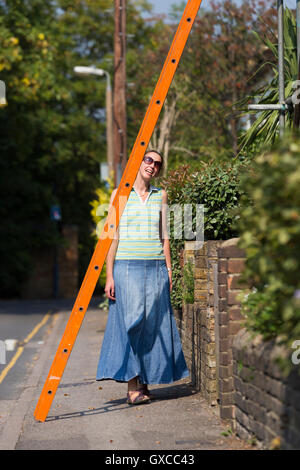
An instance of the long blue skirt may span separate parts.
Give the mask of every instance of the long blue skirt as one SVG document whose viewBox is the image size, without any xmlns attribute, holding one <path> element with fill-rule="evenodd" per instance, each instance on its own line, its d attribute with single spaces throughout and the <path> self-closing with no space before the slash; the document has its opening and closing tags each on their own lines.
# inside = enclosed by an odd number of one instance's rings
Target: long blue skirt
<svg viewBox="0 0 300 470">
<path fill-rule="evenodd" d="M 109 313 L 101 350 L 97 371 L 97 380 L 113 379 L 119 382 L 127 382 L 133 378 L 138 376 L 141 383 L 148 384 L 160 384 L 171 383 L 190 375 L 184 357 L 179 336 L 170 301 L 169 278 L 165 260 L 115 260 L 113 274 L 115 285 L 115 301 L 109 300 Z"/>
</svg>

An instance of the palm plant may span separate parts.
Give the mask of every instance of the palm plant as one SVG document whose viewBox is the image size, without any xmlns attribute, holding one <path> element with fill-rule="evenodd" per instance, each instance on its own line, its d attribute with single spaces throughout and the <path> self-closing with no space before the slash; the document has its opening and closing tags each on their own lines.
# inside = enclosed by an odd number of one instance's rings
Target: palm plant
<svg viewBox="0 0 300 470">
<path fill-rule="evenodd" d="M 278 70 L 277 66 L 278 60 L 278 47 L 276 34 L 272 32 L 275 41 L 273 42 L 265 35 L 261 37 L 254 32 L 258 38 L 271 53 L 274 57 L 274 62 L 265 62 L 257 71 L 255 75 L 265 66 L 271 65 L 273 72 L 273 77 L 270 83 L 261 85 L 258 89 L 253 92 L 238 103 L 239 108 L 244 114 L 256 114 L 257 111 L 247 109 L 247 105 L 254 102 L 256 99 L 257 104 L 279 104 L 278 75 Z M 291 96 L 294 83 L 298 76 L 297 56 L 296 20 L 290 9 L 286 8 L 284 10 L 284 69 L 285 99 Z M 274 143 L 279 134 L 279 112 L 276 110 L 265 110 L 260 112 L 257 118 L 249 129 L 240 136 L 241 151 L 251 147 L 255 141 L 270 144 Z M 291 129 L 293 122 L 293 109 L 289 108 L 286 113 L 285 119 L 286 127 Z"/>
</svg>

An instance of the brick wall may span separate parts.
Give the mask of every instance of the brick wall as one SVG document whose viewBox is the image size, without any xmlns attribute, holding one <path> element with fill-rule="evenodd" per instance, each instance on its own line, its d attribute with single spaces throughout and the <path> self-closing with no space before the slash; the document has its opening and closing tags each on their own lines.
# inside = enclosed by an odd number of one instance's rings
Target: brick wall
<svg viewBox="0 0 300 470">
<path fill-rule="evenodd" d="M 222 242 L 218 250 L 218 302 L 217 321 L 219 332 L 219 391 L 218 398 L 220 406 L 220 416 L 224 419 L 232 419 L 234 416 L 234 405 L 233 394 L 234 390 L 233 377 L 233 368 L 232 345 L 234 337 L 242 327 L 243 318 L 241 314 L 240 304 L 237 297 L 241 290 L 240 277 L 244 268 L 245 258 L 244 252 L 237 247 L 238 237 Z"/>
<path fill-rule="evenodd" d="M 300 384 L 299 365 L 294 367 L 288 376 L 285 376 L 275 362 L 276 357 L 280 356 L 288 358 L 292 353 L 277 345 L 275 341 L 264 342 L 260 336 L 252 338 L 250 333 L 243 329 L 236 335 L 233 344 L 233 366 L 235 417 L 234 424 L 235 430 L 239 436 L 245 439 L 255 436 L 262 447 L 269 448 L 274 439 L 282 449 L 300 449 Z"/>
<path fill-rule="evenodd" d="M 62 230 L 62 234 L 65 240 L 65 244 L 59 247 L 57 255 L 58 265 L 58 296 L 62 298 L 71 298 L 77 296 L 78 286 L 78 231 L 76 226 L 63 226 Z M 54 248 L 34 253 L 35 264 L 34 269 L 26 283 L 22 286 L 21 297 L 25 299 L 39 299 L 52 298 L 54 294 L 54 275 L 55 251 Z"/>
<path fill-rule="evenodd" d="M 211 405 L 220 404 L 220 414 L 223 419 L 232 419 L 234 407 L 233 400 L 233 377 L 232 344 L 234 336 L 242 326 L 242 319 L 237 295 L 242 287 L 238 282 L 244 266 L 244 254 L 237 246 L 238 238 L 225 241 L 206 241 L 200 249 L 195 249 L 195 242 L 186 242 L 183 257 L 183 266 L 190 260 L 194 266 L 194 305 L 183 305 L 182 311 L 176 311 L 175 315 L 180 333 L 186 359 L 191 372 L 191 378 L 193 383 Z"/>
<path fill-rule="evenodd" d="M 288 352 L 274 342 L 263 342 L 260 336 L 253 338 L 243 327 L 244 319 L 241 314 L 241 308 L 238 296 L 247 285 L 241 285 L 241 277 L 245 264 L 245 253 L 237 247 L 238 239 L 234 238 L 226 241 L 206 241 L 200 249 L 195 249 L 194 242 L 186 242 L 183 257 L 183 266 L 191 259 L 194 266 L 194 305 L 183 305 L 182 311 L 176 311 L 177 322 L 181 335 L 184 352 L 190 369 L 193 383 L 211 405 L 219 403 L 220 418 L 229 420 L 230 424 L 239 436 L 246 439 L 255 437 L 262 446 L 268 447 L 271 442 L 275 442 L 285 449 L 293 449 L 300 448 L 300 381 L 299 366 L 295 367 L 289 376 L 285 377 L 273 360 L 280 356 L 287 357 Z"/>
<path fill-rule="evenodd" d="M 215 319 L 215 315 L 216 303 L 215 294 L 218 288 L 216 283 L 217 251 L 218 246 L 223 242 L 219 241 L 206 241 L 200 249 L 195 249 L 195 242 L 186 242 L 183 258 L 183 266 L 190 260 L 194 266 L 194 305 L 183 305 L 182 311 L 175 311 L 175 315 L 180 332 L 184 353 L 191 372 L 191 378 L 193 383 L 202 393 L 208 402 L 213 405 L 217 405 L 218 388 Z"/>
</svg>

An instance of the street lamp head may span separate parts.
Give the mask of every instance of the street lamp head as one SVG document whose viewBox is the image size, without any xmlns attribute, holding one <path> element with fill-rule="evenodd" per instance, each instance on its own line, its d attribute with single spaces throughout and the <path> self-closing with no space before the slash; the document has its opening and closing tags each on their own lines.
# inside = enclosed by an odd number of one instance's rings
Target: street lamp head
<svg viewBox="0 0 300 470">
<path fill-rule="evenodd" d="M 106 72 L 102 69 L 97 68 L 93 67 L 79 66 L 75 66 L 74 68 L 74 72 L 78 75 L 83 76 L 94 75 L 103 76 L 105 73 Z"/>
</svg>

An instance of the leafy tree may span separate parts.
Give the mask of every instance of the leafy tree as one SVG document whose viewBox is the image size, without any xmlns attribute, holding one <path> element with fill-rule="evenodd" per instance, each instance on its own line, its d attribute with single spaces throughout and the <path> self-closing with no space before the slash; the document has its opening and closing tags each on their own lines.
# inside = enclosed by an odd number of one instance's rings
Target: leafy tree
<svg viewBox="0 0 300 470">
<path fill-rule="evenodd" d="M 179 73 L 185 73 L 191 96 L 190 102 L 182 111 L 174 132 L 175 136 L 180 136 L 178 146 L 189 148 L 197 158 L 208 159 L 212 156 L 219 158 L 227 158 L 237 153 L 238 145 L 238 136 L 241 124 L 236 106 L 236 102 L 247 94 L 257 82 L 250 83 L 248 79 L 266 59 L 266 52 L 260 44 L 254 31 L 266 33 L 276 20 L 276 11 L 269 8 L 269 1 L 243 1 L 238 4 L 230 0 L 226 0 L 222 2 L 213 2 L 210 10 L 203 12 L 197 20 L 187 46 L 187 50 L 179 67 Z M 257 75 L 255 80 L 260 80 L 262 75 Z"/>
<path fill-rule="evenodd" d="M 114 30 L 112 5 L 110 0 L 30 0 L 0 0 L 0 65 L 1 79 L 6 83 L 8 104 L 0 109 L 1 181 L 1 214 L 3 222 L 1 229 L 1 296 L 19 295 L 21 286 L 33 266 L 35 250 L 52 248 L 54 244 L 62 242 L 60 235 L 49 216 L 51 204 L 60 204 L 63 224 L 75 224 L 79 227 L 80 279 L 84 275 L 94 247 L 92 235 L 94 224 L 90 215 L 90 203 L 99 184 L 99 162 L 106 160 L 105 114 L 103 110 L 105 101 L 105 80 L 76 77 L 73 72 L 74 65 L 96 65 L 106 69 L 112 73 L 113 35 Z M 128 18 L 130 29 L 129 50 L 143 46 L 143 32 L 148 30 L 141 17 L 140 9 L 129 1 Z"/>
<path fill-rule="evenodd" d="M 169 154 L 169 164 L 171 168 L 188 160 L 196 169 L 200 160 L 208 160 L 212 157 L 227 159 L 237 153 L 238 143 L 237 138 L 240 131 L 239 113 L 235 106 L 236 101 L 248 94 L 262 76 L 258 74 L 252 84 L 247 80 L 268 57 L 268 52 L 263 48 L 253 30 L 266 33 L 276 21 L 276 11 L 269 8 L 269 1 L 244 1 L 238 5 L 230 0 L 221 2 L 213 3 L 210 10 L 201 9 L 192 30 L 154 134 L 152 144 Z M 184 6 L 183 4 L 173 8 L 172 20 L 169 24 L 157 23 L 153 31 L 152 48 L 145 51 L 136 50 L 135 87 L 129 91 L 131 97 L 141 103 L 134 115 L 140 119 L 152 93 L 171 42 Z"/>
<path fill-rule="evenodd" d="M 50 101 L 55 99 L 57 89 L 53 67 L 54 52 L 50 37 L 46 32 L 50 27 L 50 19 L 54 12 L 51 2 L 34 1 L 29 4 L 22 1 L 2 1 L 0 5 L 1 77 L 6 84 L 8 105 L 0 110 L 1 144 L 1 214 L 3 222 L 1 232 L 1 295 L 14 295 L 19 291 L 21 282 L 25 279 L 32 264 L 31 251 L 33 247 L 42 243 L 46 246 L 57 237 L 49 219 L 49 204 L 52 198 L 50 185 L 45 186 L 45 176 L 39 160 L 42 156 L 41 148 L 46 145 L 44 121 L 40 118 L 41 113 L 47 113 L 45 107 Z"/>
</svg>

